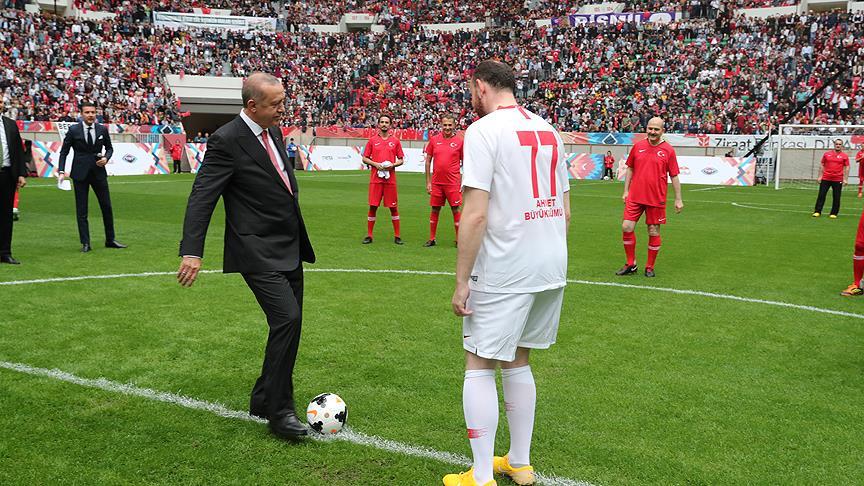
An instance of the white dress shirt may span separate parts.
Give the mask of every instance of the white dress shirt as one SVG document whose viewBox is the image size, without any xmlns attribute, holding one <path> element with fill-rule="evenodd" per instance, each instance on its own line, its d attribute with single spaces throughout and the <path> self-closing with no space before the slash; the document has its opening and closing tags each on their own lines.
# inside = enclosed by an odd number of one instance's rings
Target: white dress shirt
<svg viewBox="0 0 864 486">
<path fill-rule="evenodd" d="M 245 112 L 245 110 L 241 110 L 240 115 L 241 117 L 253 133 L 264 148 L 264 142 L 261 135 L 265 130 L 265 129 L 252 120 Z M 268 133 L 268 139 L 270 147 L 278 162 L 281 170 L 285 171 L 285 165 L 280 153 L 273 139 L 272 134 Z"/>
<path fill-rule="evenodd" d="M 87 131 L 88 127 L 92 128 L 91 132 L 92 142 L 95 146 L 97 136 L 96 134 L 95 123 L 91 125 L 87 125 L 86 122 L 82 122 L 82 131 L 84 138 L 85 142 L 89 143 L 88 138 Z"/>
<path fill-rule="evenodd" d="M 5 122 L 0 116 L 0 143 L 3 147 L 3 158 L 0 162 L 0 166 L 4 167 L 11 167 L 10 152 L 8 142 L 6 137 Z"/>
</svg>

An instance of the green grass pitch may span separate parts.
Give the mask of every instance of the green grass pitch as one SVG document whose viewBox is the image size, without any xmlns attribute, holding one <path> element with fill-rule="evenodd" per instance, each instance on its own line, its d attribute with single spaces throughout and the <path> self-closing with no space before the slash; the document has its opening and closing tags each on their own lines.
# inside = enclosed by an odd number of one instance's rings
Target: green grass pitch
<svg viewBox="0 0 864 486">
<path fill-rule="evenodd" d="M 684 186 L 685 212 L 669 215 L 654 279 L 613 276 L 622 263 L 620 183 L 573 182 L 569 278 L 580 281 L 567 287 L 558 344 L 533 356 L 538 402 L 532 461 L 538 472 L 603 485 L 690 484 L 863 484 L 864 472 L 864 298 L 842 298 L 837 294 L 850 283 L 852 246 L 862 202 L 847 188 L 839 220 L 810 218 L 815 191 Z M 263 425 L 0 368 L 0 484 L 200 484 L 433 485 L 460 467 L 340 441 L 288 444 L 270 437 Z M 61 370 L 85 378 L 100 378 L 219 403 L 242 412 L 262 357 L 266 331 L 263 315 L 239 275 L 203 274 L 192 289 L 181 289 L 171 275 L 0 286 L 0 361 Z M 403 443 L 468 456 L 461 402 L 463 357 L 460 322 L 450 311 L 452 276 L 318 271 L 307 273 L 303 338 L 294 379 L 299 407 L 320 392 L 338 392 L 349 404 L 349 425 L 356 431 Z M 22 266 L 0 265 L 0 281 L 176 270 L 183 213 L 192 179 L 191 175 L 111 178 L 118 238 L 130 248 L 112 251 L 101 246 L 101 215 L 93 198 L 90 213 L 94 252 L 79 254 L 72 193 L 49 187 L 50 181 L 31 180 L 23 195 L 12 249 Z M 359 244 L 365 233 L 367 180 L 361 173 L 300 173 L 302 208 L 319 261 L 308 269 L 381 269 L 453 272 L 456 253 L 449 210 L 442 211 L 437 248 L 422 248 L 428 236 L 428 203 L 421 174 L 399 175 L 403 246 L 394 245 L 387 210 L 381 209 L 372 246 Z M 854 313 L 837 316 L 805 309 L 646 289 L 595 285 L 590 282 L 608 282 L 710 292 Z M 223 217 L 217 207 L 206 248 L 205 269 L 221 268 Z M 637 225 L 637 259 L 643 264 L 648 242 L 644 224 Z M 496 451 L 504 454 L 509 440 L 502 408 Z"/>
</svg>

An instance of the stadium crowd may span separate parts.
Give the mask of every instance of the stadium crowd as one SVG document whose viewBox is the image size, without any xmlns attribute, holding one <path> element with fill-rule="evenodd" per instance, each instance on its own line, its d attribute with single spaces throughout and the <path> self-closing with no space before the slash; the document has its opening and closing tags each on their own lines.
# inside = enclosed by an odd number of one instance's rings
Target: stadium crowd
<svg viewBox="0 0 864 486">
<path fill-rule="evenodd" d="M 525 105 L 566 131 L 641 131 L 649 117 L 658 114 L 668 117 L 671 131 L 697 133 L 761 133 L 809 97 L 839 66 L 844 72 L 835 88 L 828 88 L 794 120 L 800 122 L 862 123 L 864 92 L 860 88 L 864 55 L 864 19 L 861 14 L 829 13 L 819 15 L 778 17 L 766 20 L 738 18 L 692 19 L 671 24 L 587 24 L 572 28 L 538 27 L 525 19 L 513 28 L 488 29 L 477 32 L 431 33 L 415 27 L 389 30 L 383 34 L 243 33 L 164 29 L 126 19 L 96 22 L 51 17 L 6 10 L 0 19 L 0 86 L 10 110 L 17 118 L 37 120 L 76 118 L 76 105 L 86 98 L 100 103 L 106 122 L 154 125 L 179 119 L 178 103 L 162 82 L 167 73 L 244 76 L 259 69 L 283 78 L 288 95 L 288 124 L 307 126 L 371 126 L 380 112 L 392 113 L 397 128 L 424 128 L 434 124 L 442 110 L 456 114 L 462 127 L 471 121 L 470 96 L 463 81 L 477 60 L 495 56 L 517 67 L 517 94 Z"/>
</svg>

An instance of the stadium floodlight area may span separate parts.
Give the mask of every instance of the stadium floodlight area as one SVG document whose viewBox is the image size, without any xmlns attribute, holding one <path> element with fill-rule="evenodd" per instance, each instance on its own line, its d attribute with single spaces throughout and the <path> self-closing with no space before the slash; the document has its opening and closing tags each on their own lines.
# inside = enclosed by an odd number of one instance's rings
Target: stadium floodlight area
<svg viewBox="0 0 864 486">
<path fill-rule="evenodd" d="M 850 159 L 849 185 L 858 184 L 858 166 L 855 162 L 855 155 L 861 148 L 864 143 L 864 125 L 781 124 L 772 144 L 776 147 L 776 162 L 773 180 L 776 189 L 801 188 L 814 188 L 818 183 L 822 155 L 827 151 L 833 150 L 833 139 L 841 139 L 844 143 L 844 150 Z"/>
</svg>

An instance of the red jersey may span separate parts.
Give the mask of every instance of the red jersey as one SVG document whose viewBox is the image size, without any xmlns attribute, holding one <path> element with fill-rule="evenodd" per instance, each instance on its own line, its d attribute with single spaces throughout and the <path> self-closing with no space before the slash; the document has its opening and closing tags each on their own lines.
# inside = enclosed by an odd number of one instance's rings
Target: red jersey
<svg viewBox="0 0 864 486">
<path fill-rule="evenodd" d="M 842 182 L 844 179 L 844 168 L 849 166 L 850 164 L 848 156 L 843 152 L 838 152 L 835 150 L 831 150 L 823 155 L 821 162 L 823 167 L 822 180 L 836 182 Z"/>
<path fill-rule="evenodd" d="M 378 164 L 387 161 L 395 164 L 396 158 L 404 158 L 404 153 L 400 141 L 393 135 L 384 140 L 379 133 L 369 138 L 362 155 L 371 159 Z M 378 176 L 378 170 L 373 167 L 370 176 L 370 183 L 389 184 L 396 184 L 396 170 L 392 167 L 386 170 L 389 172 L 389 178 L 383 178 Z"/>
<path fill-rule="evenodd" d="M 614 156 L 610 156 L 608 155 L 604 157 L 604 166 L 607 168 L 612 168 L 614 164 Z"/>
<path fill-rule="evenodd" d="M 463 157 L 463 139 L 457 136 L 446 138 L 442 134 L 438 134 L 431 137 L 423 152 L 432 157 L 433 171 L 431 180 L 434 185 L 450 185 L 457 186 L 461 185 L 461 175 L 460 170 Z"/>
<path fill-rule="evenodd" d="M 864 149 L 861 149 L 856 155 L 855 159 L 856 161 L 859 165 L 858 171 L 859 175 L 859 178 L 864 178 Z"/>
<path fill-rule="evenodd" d="M 649 140 L 645 139 L 634 144 L 625 164 L 632 169 L 632 175 L 629 187 L 628 200 L 638 204 L 658 207 L 665 206 L 667 194 L 668 178 L 679 175 L 679 169 L 675 152 L 671 145 L 664 141 L 655 146 L 650 144 Z"/>
</svg>

